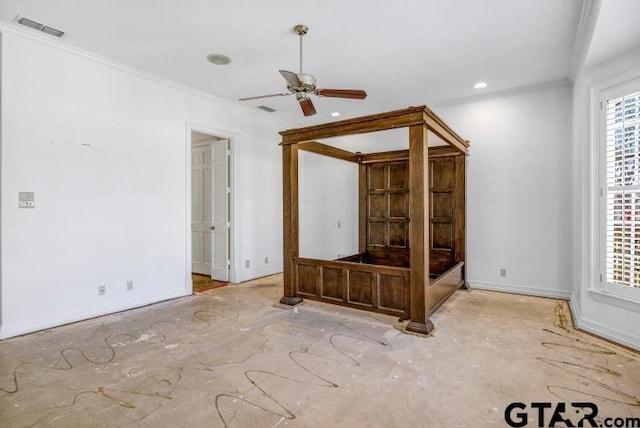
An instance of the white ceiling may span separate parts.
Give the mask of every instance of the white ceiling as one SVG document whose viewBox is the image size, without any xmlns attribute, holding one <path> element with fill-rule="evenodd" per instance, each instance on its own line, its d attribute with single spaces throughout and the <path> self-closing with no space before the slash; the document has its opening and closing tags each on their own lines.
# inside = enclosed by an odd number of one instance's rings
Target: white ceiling
<svg viewBox="0 0 640 428">
<path fill-rule="evenodd" d="M 63 42 L 230 100 L 285 91 L 285 84 L 277 69 L 298 70 L 298 39 L 291 29 L 296 23 L 306 24 L 311 29 L 305 39 L 305 71 L 317 77 L 318 87 L 366 89 L 368 97 L 365 101 L 322 98 L 314 98 L 318 115 L 303 118 L 294 97 L 274 98 L 243 103 L 251 108 L 264 104 L 276 109 L 277 113 L 297 126 L 333 121 L 329 113 L 337 109 L 346 118 L 424 104 L 435 105 L 472 95 L 567 78 L 583 0 L 380 0 L 358 1 L 332 0 L 238 0 L 230 1 L 212 0 L 168 1 L 146 0 L 0 0 L 0 20 L 16 25 L 13 21 L 17 14 L 65 31 Z M 210 64 L 204 58 L 211 53 L 222 53 L 232 57 L 232 64 L 223 67 Z M 481 92 L 472 88 L 476 81 L 486 81 L 490 86 Z"/>
</svg>

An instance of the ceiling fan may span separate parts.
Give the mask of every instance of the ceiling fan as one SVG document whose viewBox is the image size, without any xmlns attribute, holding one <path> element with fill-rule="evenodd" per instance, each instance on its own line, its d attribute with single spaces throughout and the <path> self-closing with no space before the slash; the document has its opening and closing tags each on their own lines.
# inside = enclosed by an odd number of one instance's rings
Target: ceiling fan
<svg viewBox="0 0 640 428">
<path fill-rule="evenodd" d="M 287 83 L 287 89 L 289 92 L 242 98 L 238 101 L 245 101 L 278 96 L 287 96 L 295 94 L 303 112 L 304 116 L 310 116 L 316 113 L 313 103 L 309 96 L 312 94 L 318 96 L 353 99 L 364 99 L 367 95 L 364 90 L 340 89 L 316 89 L 316 78 L 309 74 L 303 73 L 303 37 L 308 31 L 308 27 L 304 25 L 296 25 L 293 29 L 300 39 L 300 72 L 296 73 L 284 70 L 279 70 L 280 74 L 283 76 Z"/>
</svg>

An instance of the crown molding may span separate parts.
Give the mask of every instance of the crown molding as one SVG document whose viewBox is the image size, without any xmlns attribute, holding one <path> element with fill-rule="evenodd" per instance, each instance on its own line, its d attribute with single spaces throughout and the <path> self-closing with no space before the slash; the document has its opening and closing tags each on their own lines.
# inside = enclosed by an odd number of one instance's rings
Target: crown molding
<svg viewBox="0 0 640 428">
<path fill-rule="evenodd" d="M 573 82 L 578 71 L 585 62 L 599 15 L 601 7 L 601 0 L 583 0 L 581 11 L 573 47 L 569 68 L 569 80 Z"/>
</svg>

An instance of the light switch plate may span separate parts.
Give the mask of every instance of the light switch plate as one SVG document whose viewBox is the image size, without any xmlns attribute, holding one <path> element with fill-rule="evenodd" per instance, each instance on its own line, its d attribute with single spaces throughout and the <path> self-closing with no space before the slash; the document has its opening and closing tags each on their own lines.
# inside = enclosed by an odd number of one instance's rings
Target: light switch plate
<svg viewBox="0 0 640 428">
<path fill-rule="evenodd" d="M 34 192 L 19 192 L 19 207 L 22 208 L 34 208 L 35 204 L 34 199 Z"/>
</svg>

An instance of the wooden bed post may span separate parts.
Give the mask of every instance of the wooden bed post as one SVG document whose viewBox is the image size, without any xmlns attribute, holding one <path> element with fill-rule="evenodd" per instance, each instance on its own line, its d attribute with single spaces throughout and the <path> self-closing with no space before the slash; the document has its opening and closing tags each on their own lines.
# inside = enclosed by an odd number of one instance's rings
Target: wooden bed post
<svg viewBox="0 0 640 428">
<path fill-rule="evenodd" d="M 360 254 L 365 254 L 367 250 L 367 176 L 367 166 L 361 163 L 359 165 L 358 206 L 359 230 L 358 234 L 359 246 L 358 244 Z"/>
<path fill-rule="evenodd" d="M 294 258 L 298 257 L 299 253 L 299 233 L 298 210 L 298 144 L 282 145 L 283 155 L 283 272 L 284 296 L 281 298 L 280 303 L 290 305 L 295 305 L 303 301 L 297 294 Z"/>
<path fill-rule="evenodd" d="M 464 289 L 469 289 L 470 287 L 467 281 L 466 246 L 466 155 L 460 155 L 455 157 L 455 187 L 457 195 L 454 208 L 455 224 L 455 241 L 454 245 L 455 249 L 455 263 L 465 262 L 464 268 L 462 272 L 464 281 L 463 286 Z"/>
<path fill-rule="evenodd" d="M 423 125 L 414 125 L 409 127 L 409 209 L 410 227 L 409 236 L 410 258 L 410 306 L 409 310 L 410 320 L 406 328 L 409 331 L 424 334 L 430 334 L 434 328 L 433 324 L 428 317 L 429 313 L 429 220 L 429 191 L 427 127 Z"/>
</svg>

